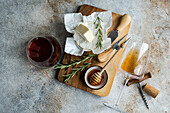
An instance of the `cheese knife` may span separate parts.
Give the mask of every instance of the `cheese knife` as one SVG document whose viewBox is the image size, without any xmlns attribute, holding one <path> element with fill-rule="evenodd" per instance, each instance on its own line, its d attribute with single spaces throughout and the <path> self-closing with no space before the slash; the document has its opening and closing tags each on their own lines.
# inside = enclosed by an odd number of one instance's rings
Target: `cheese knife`
<svg viewBox="0 0 170 113">
<path fill-rule="evenodd" d="M 112 30 L 109 35 L 109 36 L 111 39 L 111 43 L 116 39 L 121 31 L 131 22 L 131 18 L 129 14 L 126 14 L 121 17 L 119 26 L 116 28 L 116 31 Z M 108 59 L 113 55 L 114 55 L 115 51 L 113 50 L 114 48 L 113 46 L 113 49 L 111 48 L 101 53 L 97 56 L 98 61 L 100 62 L 104 62 Z M 125 38 L 124 36 L 123 38 Z"/>
<path fill-rule="evenodd" d="M 112 42 L 117 38 L 119 34 L 131 21 L 131 16 L 129 14 L 125 14 L 121 17 L 119 26 L 117 27 L 115 31 L 113 30 L 111 31 L 108 37 L 112 38 L 111 39 L 111 43 Z"/>
</svg>

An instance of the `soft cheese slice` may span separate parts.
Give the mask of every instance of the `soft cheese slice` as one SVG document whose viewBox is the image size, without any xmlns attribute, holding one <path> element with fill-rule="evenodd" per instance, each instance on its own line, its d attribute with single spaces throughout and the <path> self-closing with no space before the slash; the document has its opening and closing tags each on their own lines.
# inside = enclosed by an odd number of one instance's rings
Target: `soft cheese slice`
<svg viewBox="0 0 170 113">
<path fill-rule="evenodd" d="M 89 42 L 92 42 L 94 40 L 94 36 L 90 30 L 84 25 L 83 24 L 79 24 L 76 28 L 77 29 L 75 29 L 80 36 Z"/>
</svg>

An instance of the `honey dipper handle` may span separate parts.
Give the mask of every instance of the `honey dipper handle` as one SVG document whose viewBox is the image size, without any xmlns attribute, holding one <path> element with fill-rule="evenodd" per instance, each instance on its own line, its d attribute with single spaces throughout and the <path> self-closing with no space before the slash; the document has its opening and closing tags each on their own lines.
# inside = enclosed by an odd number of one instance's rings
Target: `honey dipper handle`
<svg viewBox="0 0 170 113">
<path fill-rule="evenodd" d="M 100 71 L 101 75 L 104 71 L 106 67 L 113 58 L 115 55 L 112 55 L 112 56 L 109 60 L 104 66 L 102 70 Z M 115 52 L 113 53 L 115 54 L 122 48 L 120 47 L 119 49 L 115 51 L 114 49 Z"/>
<path fill-rule="evenodd" d="M 104 62 L 108 59 L 110 59 L 112 55 L 114 55 L 116 51 L 111 48 L 112 49 L 110 49 L 106 52 L 100 53 L 97 57 L 98 61 L 100 62 Z"/>
<path fill-rule="evenodd" d="M 120 33 L 122 30 L 123 29 L 131 22 L 131 16 L 129 14 L 125 14 L 121 17 L 120 22 L 119 26 L 115 29 L 118 30 Z"/>
<path fill-rule="evenodd" d="M 104 66 L 102 70 L 100 71 L 101 75 L 104 71 L 106 67 L 113 58 L 115 55 L 112 55 L 112 56 L 109 60 Z M 121 47 L 117 50 L 116 50 L 114 54 L 115 54 L 122 48 L 124 48 L 125 44 L 126 43 L 123 43 L 119 46 Z"/>
</svg>

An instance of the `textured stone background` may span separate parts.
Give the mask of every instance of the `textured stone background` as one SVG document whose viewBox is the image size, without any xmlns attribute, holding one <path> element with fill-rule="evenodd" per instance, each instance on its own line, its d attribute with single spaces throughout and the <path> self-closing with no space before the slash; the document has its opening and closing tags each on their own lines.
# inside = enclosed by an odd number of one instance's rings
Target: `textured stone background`
<svg viewBox="0 0 170 113">
<path fill-rule="evenodd" d="M 58 38 L 59 42 L 64 46 L 66 36 L 70 36 L 66 32 L 63 23 L 63 14 L 66 13 L 76 12 L 78 7 L 84 3 L 92 5 L 118 13 L 122 14 L 129 13 L 132 17 L 132 23 L 129 35 L 137 40 L 142 41 L 142 40 L 151 43 L 151 56 L 147 72 L 148 71 L 152 72 L 153 78 L 145 81 L 141 84 L 148 83 L 160 90 L 160 93 L 156 99 L 151 98 L 150 96 L 146 95 L 150 109 L 151 110 L 147 110 L 135 85 L 126 88 L 120 103 L 120 108 L 130 113 L 166 113 L 170 112 L 170 75 L 170 53 L 169 49 L 170 35 L 169 15 L 170 11 L 170 2 L 166 0 L 89 0 L 85 1 L 75 0 L 0 0 L 0 113 L 55 113 L 61 113 L 114 113 L 114 111 L 103 106 L 101 102 L 108 102 L 113 105 L 114 105 L 116 99 L 122 86 L 123 81 L 123 77 L 121 74 L 117 73 L 111 92 L 108 97 L 99 97 L 61 83 L 54 79 L 55 74 L 55 70 L 49 69 L 38 69 L 33 66 L 26 60 L 25 53 L 25 48 L 28 41 L 33 37 L 39 35 L 53 35 Z"/>
</svg>

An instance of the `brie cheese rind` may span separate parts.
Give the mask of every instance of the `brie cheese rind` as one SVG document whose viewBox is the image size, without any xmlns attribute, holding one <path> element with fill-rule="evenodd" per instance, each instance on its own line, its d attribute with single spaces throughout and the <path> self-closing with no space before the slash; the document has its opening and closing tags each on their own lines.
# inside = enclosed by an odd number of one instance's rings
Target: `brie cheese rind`
<svg viewBox="0 0 170 113">
<path fill-rule="evenodd" d="M 67 37 L 66 41 L 65 52 L 73 55 L 80 56 L 82 55 L 84 51 L 83 50 L 83 49 L 78 46 L 75 41 L 72 37 Z"/>
<path fill-rule="evenodd" d="M 107 30 L 111 27 L 112 23 L 112 13 L 107 11 L 108 12 L 95 12 L 88 16 L 82 16 L 82 14 L 80 13 L 66 14 L 65 17 L 65 26 L 67 31 L 71 33 L 74 33 L 73 38 L 74 36 L 74 39 L 81 48 L 83 48 L 83 51 L 91 51 L 95 54 L 98 54 L 109 48 L 110 48 L 111 44 L 111 39 L 109 38 L 107 38 Z M 91 41 L 93 42 L 88 42 L 88 41 L 83 39 L 82 37 L 75 29 L 79 24 L 83 24 L 84 25 L 91 31 L 94 36 L 94 40 Z M 102 48 L 96 48 L 96 44 L 98 39 L 98 35 L 96 35 L 97 30 L 96 28 L 96 24 L 94 24 L 94 23 L 96 19 L 98 15 L 102 20 L 104 22 L 101 22 L 102 30 L 103 35 Z"/>
<path fill-rule="evenodd" d="M 64 19 L 65 27 L 68 32 L 74 34 L 74 31 L 77 26 L 81 23 L 83 22 L 82 14 L 80 13 L 67 13 L 69 14 L 65 14 Z"/>
</svg>

